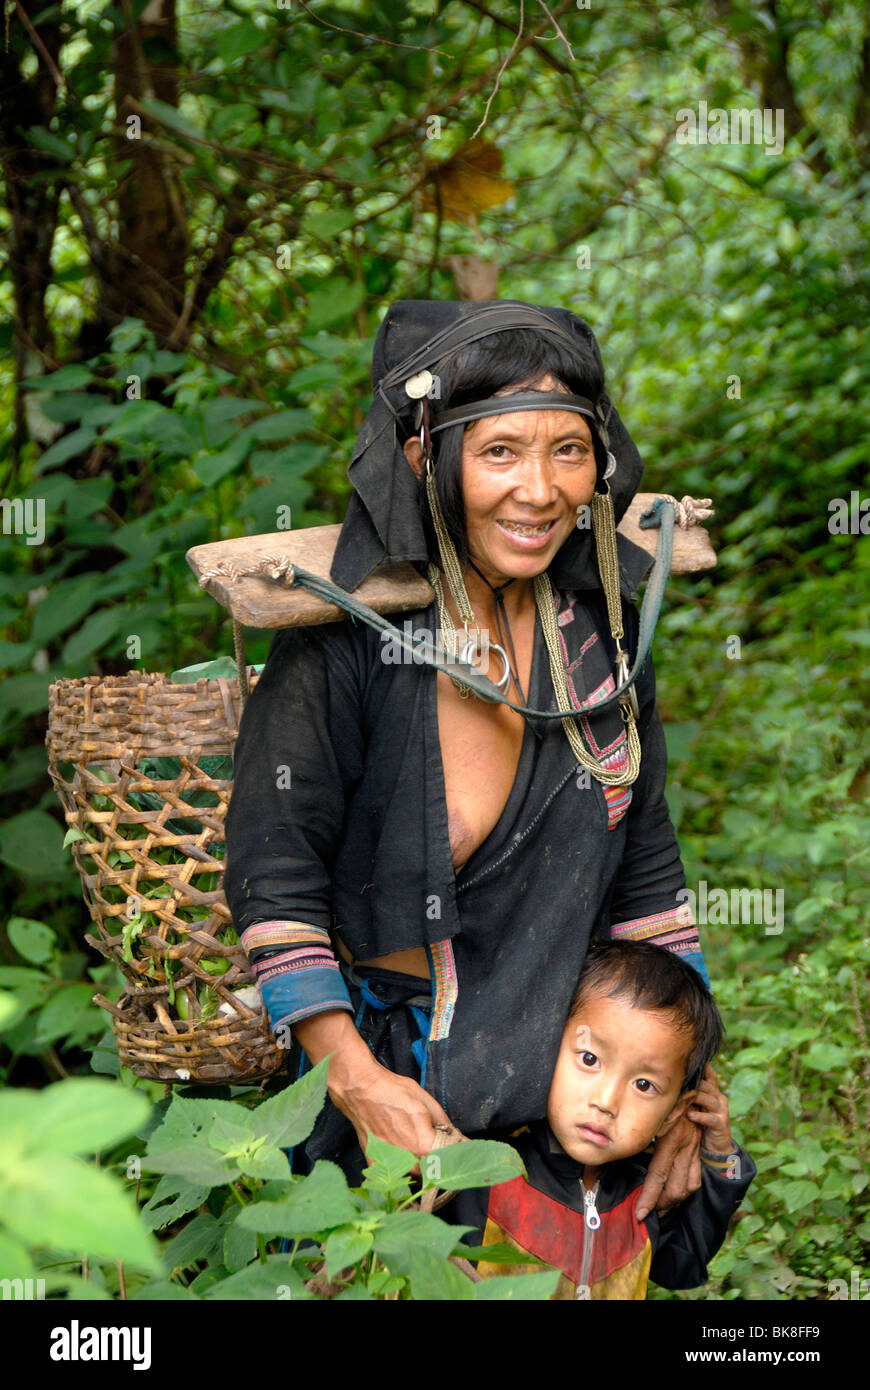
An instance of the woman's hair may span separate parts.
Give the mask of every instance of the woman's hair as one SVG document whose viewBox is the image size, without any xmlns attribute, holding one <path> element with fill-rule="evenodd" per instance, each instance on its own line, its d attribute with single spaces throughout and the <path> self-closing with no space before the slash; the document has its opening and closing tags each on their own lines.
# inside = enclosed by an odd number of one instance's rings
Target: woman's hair
<svg viewBox="0 0 870 1390">
<path fill-rule="evenodd" d="M 596 403 L 604 390 L 604 374 L 590 348 L 578 337 L 575 349 L 540 330 L 523 328 L 495 334 L 465 346 L 435 375 L 441 395 L 430 401 L 431 421 L 436 425 L 442 411 L 495 395 L 499 391 L 524 384 L 531 391 L 548 374 L 572 394 L 585 396 Z M 465 509 L 462 494 L 462 443 L 466 425 L 458 424 L 441 431 L 433 441 L 436 489 L 444 521 L 462 566 L 468 561 Z M 421 514 L 429 555 L 436 560 L 439 552 L 425 493 L 425 477 L 420 488 Z M 592 429 L 597 458 L 601 447 L 596 429 Z"/>
<path fill-rule="evenodd" d="M 595 944 L 588 952 L 569 1011 L 569 1019 L 580 1013 L 591 994 L 624 999 L 637 1009 L 665 1012 L 677 1031 L 689 1034 L 692 1038 L 682 1090 L 694 1089 L 701 1081 L 706 1066 L 721 1048 L 725 1028 L 712 994 L 694 968 L 666 948 L 647 942 L 613 942 Z"/>
</svg>

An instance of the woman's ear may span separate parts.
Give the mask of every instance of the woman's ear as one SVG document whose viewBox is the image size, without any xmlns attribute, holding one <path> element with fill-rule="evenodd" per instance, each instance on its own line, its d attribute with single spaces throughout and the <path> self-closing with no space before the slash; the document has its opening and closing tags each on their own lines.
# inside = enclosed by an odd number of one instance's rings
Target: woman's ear
<svg viewBox="0 0 870 1390">
<path fill-rule="evenodd" d="M 403 447 L 404 454 L 408 462 L 418 479 L 422 477 L 423 461 L 423 450 L 418 436 L 411 436 L 405 443 Z"/>
</svg>

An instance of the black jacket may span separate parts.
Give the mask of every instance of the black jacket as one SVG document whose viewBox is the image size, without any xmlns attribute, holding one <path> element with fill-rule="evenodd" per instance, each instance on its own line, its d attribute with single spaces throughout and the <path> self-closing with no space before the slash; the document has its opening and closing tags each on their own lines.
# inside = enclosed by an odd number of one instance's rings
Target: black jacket
<svg viewBox="0 0 870 1390">
<path fill-rule="evenodd" d="M 527 722 L 514 787 L 492 832 L 456 874 L 450 850 L 433 670 L 413 664 L 387 664 L 379 633 L 351 621 L 277 631 L 263 672 L 245 708 L 234 755 L 234 784 L 226 822 L 225 891 L 237 931 L 265 921 L 303 922 L 326 931 L 336 928 L 357 961 L 420 945 L 432 952 L 433 1004 L 423 1083 L 466 1134 L 541 1118 L 568 1008 L 592 936 L 609 937 L 613 926 L 630 923 L 632 932 L 657 935 L 703 971 L 703 961 L 676 913 L 685 878 L 664 794 L 666 752 L 650 658 L 637 681 L 642 768 L 632 788 L 609 788 L 580 773 L 560 720 Z M 587 546 L 586 559 L 552 562 L 560 638 L 569 687 L 578 701 L 613 690 L 614 654 L 603 593 Z M 618 537 L 626 646 L 634 660 L 639 617 L 631 599 L 650 562 L 646 553 Z M 626 743 L 621 712 L 614 706 L 581 720 L 584 737 L 618 764 Z M 529 699 L 535 708 L 556 709 L 546 644 L 537 618 Z M 434 632 L 439 624 L 434 605 L 399 619 Z"/>
</svg>

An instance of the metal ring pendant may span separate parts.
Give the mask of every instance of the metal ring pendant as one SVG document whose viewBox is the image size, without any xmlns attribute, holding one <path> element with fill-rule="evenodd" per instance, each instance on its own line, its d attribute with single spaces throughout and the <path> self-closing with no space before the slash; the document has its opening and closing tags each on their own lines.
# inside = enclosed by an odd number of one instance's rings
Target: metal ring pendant
<svg viewBox="0 0 870 1390">
<path fill-rule="evenodd" d="M 472 665 L 476 665 L 476 659 L 482 654 L 482 647 L 478 639 L 463 635 L 459 641 L 457 654 L 459 659 Z M 503 673 L 499 680 L 493 683 L 502 693 L 506 693 L 510 683 L 511 673 L 508 657 L 503 647 L 496 643 L 489 643 L 488 649 L 490 653 L 498 653 L 503 661 Z"/>
</svg>

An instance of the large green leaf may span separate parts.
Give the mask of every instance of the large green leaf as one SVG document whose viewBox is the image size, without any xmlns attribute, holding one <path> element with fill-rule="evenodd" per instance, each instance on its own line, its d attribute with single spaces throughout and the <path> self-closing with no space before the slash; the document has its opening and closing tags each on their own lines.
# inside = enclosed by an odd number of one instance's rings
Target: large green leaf
<svg viewBox="0 0 870 1390">
<path fill-rule="evenodd" d="M 300 1079 L 257 1107 L 252 1120 L 253 1132 L 266 1137 L 273 1144 L 281 1148 L 291 1148 L 308 1138 L 326 1099 L 328 1059 L 324 1059 Z"/>
<path fill-rule="evenodd" d="M 327 1277 L 333 1279 L 345 1268 L 356 1264 L 367 1256 L 373 1245 L 373 1232 L 349 1227 L 336 1230 L 329 1235 L 324 1244 Z"/>
<path fill-rule="evenodd" d="M 45 1245 L 54 1249 L 128 1262 L 137 1268 L 156 1272 L 161 1268 L 155 1241 L 143 1228 L 134 1202 L 112 1175 L 75 1158 L 55 1154 L 50 1156 L 28 1155 L 2 1168 L 2 1220 L 13 1236 L 29 1245 Z"/>
<path fill-rule="evenodd" d="M 63 392 L 76 391 L 90 384 L 93 380 L 93 372 L 85 365 L 72 363 L 46 375 L 27 378 L 21 384 L 27 390 L 44 390 L 54 392 Z"/>
<path fill-rule="evenodd" d="M 61 673 L 56 670 L 47 672 L 31 672 L 17 676 L 7 677 L 0 682 L 0 711 L 13 711 L 17 722 L 32 714 L 47 709 L 49 685 L 59 677 Z"/>
<path fill-rule="evenodd" d="M 0 988 L 14 990 L 15 997 L 26 1009 L 30 1009 L 36 1005 L 44 1003 L 52 987 L 52 980 L 49 975 L 41 971 L 24 967 L 0 967 Z"/>
<path fill-rule="evenodd" d="M 369 1161 L 368 1167 L 363 1172 L 369 1186 L 380 1191 L 389 1191 L 400 1185 L 402 1180 L 419 1161 L 416 1155 L 408 1151 L 383 1141 L 373 1134 L 369 1134 L 366 1149 L 366 1155 Z"/>
<path fill-rule="evenodd" d="M 252 1300 L 270 1303 L 285 1299 L 295 1302 L 311 1300 L 315 1296 L 306 1289 L 304 1281 L 296 1269 L 289 1264 L 286 1256 L 269 1255 L 264 1263 L 257 1262 L 223 1280 L 212 1285 L 204 1296 L 210 1300 Z"/>
<path fill-rule="evenodd" d="M 474 1297 L 475 1284 L 456 1265 L 424 1248 L 410 1251 L 402 1270 L 410 1279 L 412 1298 L 416 1301 L 471 1301 Z"/>
<path fill-rule="evenodd" d="M 405 1210 L 384 1215 L 374 1232 L 374 1248 L 389 1266 L 407 1274 L 411 1272 L 410 1261 L 413 1255 L 420 1250 L 425 1250 L 442 1260 L 450 1255 L 463 1233 L 472 1228 L 449 1225 L 434 1215 L 417 1210 Z"/>
<path fill-rule="evenodd" d="M 747 1067 L 737 1072 L 727 1088 L 730 1113 L 733 1118 L 741 1116 L 750 1111 L 767 1087 L 768 1082 L 767 1073 Z"/>
<path fill-rule="evenodd" d="M 141 1091 L 132 1091 L 98 1078 L 72 1077 L 47 1087 L 41 1091 L 16 1092 L 16 1104 L 21 1104 L 20 1096 L 24 1096 L 27 1109 L 27 1143 L 31 1150 L 70 1155 L 84 1155 L 108 1148 L 136 1132 L 148 1116 L 151 1106 Z M 9 1100 L 8 1093 L 0 1092 L 0 1130 L 6 1122 L 4 1116 Z"/>
<path fill-rule="evenodd" d="M 91 426 L 84 426 L 64 435 L 41 454 L 34 467 L 34 472 L 38 474 L 65 462 L 83 452 L 95 441 L 97 431 Z"/>
<path fill-rule="evenodd" d="M 291 439 L 306 431 L 311 430 L 315 423 L 311 411 L 300 409 L 285 409 L 264 417 L 248 426 L 244 433 L 259 442 Z"/>
<path fill-rule="evenodd" d="M 36 1272 L 34 1263 L 25 1245 L 14 1239 L 5 1232 L 0 1229 L 0 1278 L 11 1280 L 35 1278 Z"/>
<path fill-rule="evenodd" d="M 0 823 L 0 860 L 24 876 L 40 881 L 66 879 L 68 871 L 62 848 L 63 833 L 58 822 L 43 810 L 28 810 Z"/>
<path fill-rule="evenodd" d="M 250 20 L 245 19 L 225 27 L 219 32 L 216 42 L 217 51 L 227 65 L 234 65 L 238 59 L 263 47 L 268 41 L 266 31 L 256 25 Z"/>
<path fill-rule="evenodd" d="M 555 1293 L 561 1274 L 557 1271 L 535 1272 L 524 1275 L 495 1276 L 482 1280 L 474 1285 L 473 1298 L 477 1301 L 546 1301 Z"/>
<path fill-rule="evenodd" d="M 194 465 L 194 472 L 201 483 L 206 487 L 210 487 L 230 474 L 241 466 L 251 446 L 251 438 L 245 434 L 240 434 L 230 441 L 222 451 L 199 457 Z"/>
<path fill-rule="evenodd" d="M 187 1213 L 198 1209 L 208 1195 L 211 1184 L 190 1182 L 185 1178 L 176 1174 L 162 1175 L 151 1197 L 142 1209 L 142 1217 L 149 1229 L 156 1230 L 174 1222 Z"/>
<path fill-rule="evenodd" d="M 239 1226 L 269 1235 L 294 1236 L 298 1237 L 326 1231 L 352 1222 L 357 1213 L 357 1202 L 349 1190 L 343 1173 L 335 1164 L 321 1160 L 316 1163 L 310 1175 L 296 1181 L 285 1200 L 278 1202 L 256 1201 L 239 1214 L 238 1220 Z"/>
<path fill-rule="evenodd" d="M 101 584 L 100 576 L 93 574 L 81 574 L 70 578 L 60 580 L 40 602 L 35 611 L 32 632 L 32 639 L 42 645 L 81 621 L 88 613 L 100 595 Z"/>
<path fill-rule="evenodd" d="M 104 1025 L 104 1016 L 93 1003 L 94 985 L 87 983 L 69 983 L 53 993 L 39 1013 L 36 1024 L 35 1041 L 43 1047 L 49 1046 L 61 1039 L 67 1039 L 67 1045 L 79 1044 L 101 1032 Z"/>
<path fill-rule="evenodd" d="M 109 608 L 104 608 L 89 615 L 81 626 L 65 643 L 62 654 L 62 660 L 67 667 L 74 669 L 79 668 L 87 658 L 107 644 L 125 624 L 129 627 L 129 618 L 126 610 L 122 605 Z"/>
<path fill-rule="evenodd" d="M 143 1169 L 177 1175 L 197 1185 L 220 1186 L 240 1175 L 241 1170 L 236 1163 L 224 1159 L 210 1147 L 207 1141 L 215 1118 L 219 1117 L 232 1126 L 246 1125 L 248 1135 L 253 1138 L 250 1114 L 231 1102 L 214 1099 L 189 1099 L 174 1095 L 161 1125 L 150 1135 L 142 1164 Z"/>
<path fill-rule="evenodd" d="M 5 926 L 11 944 L 21 957 L 36 964 L 40 964 L 49 959 L 53 953 L 57 939 L 55 931 L 43 923 L 35 920 L 21 917 L 11 917 Z"/>
<path fill-rule="evenodd" d="M 201 1260 L 208 1258 L 220 1245 L 221 1228 L 218 1219 L 209 1213 L 199 1213 L 181 1229 L 176 1236 L 161 1248 L 161 1255 L 166 1271 L 170 1273 L 177 1269 L 184 1270 Z"/>
<path fill-rule="evenodd" d="M 461 1142 L 440 1148 L 420 1160 L 424 1188 L 439 1187 L 445 1190 L 456 1190 L 495 1185 L 525 1174 L 525 1168 L 517 1151 L 509 1145 L 493 1141 L 474 1140 Z"/>
<path fill-rule="evenodd" d="M 223 1257 L 226 1268 L 234 1273 L 248 1265 L 255 1258 L 257 1251 L 257 1233 L 240 1225 L 237 1218 L 240 1213 L 235 1211 L 231 1224 L 225 1225 L 223 1241 Z"/>
</svg>

